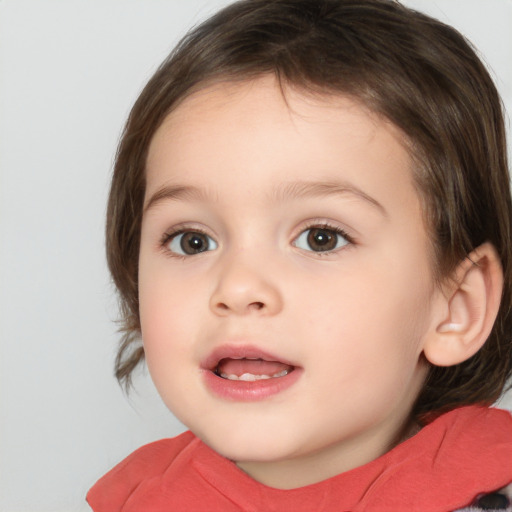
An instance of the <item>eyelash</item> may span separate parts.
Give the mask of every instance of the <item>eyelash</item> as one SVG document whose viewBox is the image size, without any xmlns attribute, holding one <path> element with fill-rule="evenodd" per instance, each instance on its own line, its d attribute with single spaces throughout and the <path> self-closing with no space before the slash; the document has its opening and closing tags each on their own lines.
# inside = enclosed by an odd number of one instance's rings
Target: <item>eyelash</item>
<svg viewBox="0 0 512 512">
<path fill-rule="evenodd" d="M 329 255 L 339 251 L 347 246 L 356 244 L 354 238 L 345 231 L 339 227 L 326 222 L 321 222 L 311 221 L 303 227 L 298 235 L 293 238 L 292 245 L 296 246 L 297 240 L 305 233 L 313 229 L 323 230 L 331 232 L 344 239 L 347 242 L 341 247 L 323 251 L 318 251 L 302 249 L 306 252 L 310 252 L 320 257 Z M 200 228 L 190 227 L 180 227 L 172 231 L 164 233 L 160 241 L 159 246 L 166 255 L 173 257 L 184 259 L 190 256 L 200 254 L 200 252 L 195 254 L 181 254 L 174 251 L 170 250 L 169 245 L 175 238 L 186 233 L 196 233 L 205 236 L 212 240 L 214 239 Z"/>
<path fill-rule="evenodd" d="M 319 222 L 314 220 L 309 222 L 303 227 L 298 235 L 293 238 L 293 244 L 299 239 L 301 235 L 310 230 L 315 229 L 329 231 L 344 239 L 347 242 L 344 246 L 330 250 L 322 251 L 306 251 L 312 253 L 320 257 L 327 256 L 337 252 L 351 245 L 355 245 L 355 239 L 344 230 L 341 228 L 328 222 Z"/>
<path fill-rule="evenodd" d="M 165 255 L 178 258 L 185 259 L 196 254 L 181 254 L 174 251 L 170 250 L 169 245 L 174 239 L 181 235 L 188 233 L 192 233 L 205 236 L 212 240 L 214 239 L 209 235 L 202 229 L 193 227 L 181 226 L 172 231 L 164 233 L 160 241 L 159 246 L 161 248 Z M 201 252 L 195 253 L 200 254 Z"/>
</svg>

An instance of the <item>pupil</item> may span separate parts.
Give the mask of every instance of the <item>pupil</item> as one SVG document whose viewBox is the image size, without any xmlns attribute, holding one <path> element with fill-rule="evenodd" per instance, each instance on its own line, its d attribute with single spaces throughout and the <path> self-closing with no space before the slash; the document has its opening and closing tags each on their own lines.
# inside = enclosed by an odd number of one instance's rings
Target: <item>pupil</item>
<svg viewBox="0 0 512 512">
<path fill-rule="evenodd" d="M 336 235 L 329 230 L 316 228 L 310 230 L 308 237 L 308 243 L 313 250 L 320 251 L 328 251 L 334 249 L 336 245 Z"/>
<path fill-rule="evenodd" d="M 203 234 L 197 233 L 192 232 L 184 234 L 181 240 L 180 244 L 183 251 L 187 254 L 194 254 L 205 251 L 208 247 L 208 243 L 206 238 Z"/>
</svg>

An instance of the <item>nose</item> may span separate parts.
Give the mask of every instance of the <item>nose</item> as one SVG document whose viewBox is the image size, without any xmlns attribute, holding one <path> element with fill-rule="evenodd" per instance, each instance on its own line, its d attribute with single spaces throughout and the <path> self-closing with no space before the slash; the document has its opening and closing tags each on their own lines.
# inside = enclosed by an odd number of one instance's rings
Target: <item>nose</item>
<svg viewBox="0 0 512 512">
<path fill-rule="evenodd" d="M 266 266 L 255 262 L 251 264 L 236 262 L 232 260 L 224 265 L 220 270 L 217 284 L 211 296 L 210 307 L 215 314 L 220 316 L 257 314 L 265 316 L 271 316 L 280 312 L 283 306 L 282 296 L 278 288 L 276 275 Z"/>
</svg>

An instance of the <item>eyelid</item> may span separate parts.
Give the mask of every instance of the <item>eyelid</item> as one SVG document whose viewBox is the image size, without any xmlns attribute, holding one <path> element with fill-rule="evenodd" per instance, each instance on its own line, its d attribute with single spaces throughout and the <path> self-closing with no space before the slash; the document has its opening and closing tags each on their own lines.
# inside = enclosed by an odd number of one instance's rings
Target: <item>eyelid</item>
<svg viewBox="0 0 512 512">
<path fill-rule="evenodd" d="M 323 219 L 312 219 L 307 221 L 296 230 L 291 242 L 294 246 L 303 251 L 314 254 L 318 256 L 325 256 L 334 254 L 351 246 L 356 244 L 355 238 L 343 227 L 342 227 L 337 223 Z M 334 232 L 339 236 L 345 239 L 347 243 L 340 247 L 334 249 L 323 251 L 314 251 L 300 248 L 294 243 L 307 231 L 316 228 Z"/>
<path fill-rule="evenodd" d="M 339 222 L 333 221 L 323 218 L 313 218 L 315 219 L 310 219 L 303 222 L 296 228 L 294 230 L 294 234 L 292 238 L 292 241 L 296 239 L 300 234 L 309 229 L 316 228 L 331 230 L 339 233 L 343 236 L 351 243 L 357 243 L 356 238 L 354 234 L 354 230 L 343 225 Z"/>
<path fill-rule="evenodd" d="M 193 224 L 185 223 L 181 223 L 166 230 L 160 238 L 158 245 L 158 248 L 164 252 L 165 254 L 173 257 L 184 258 L 200 254 L 203 252 L 210 252 L 218 248 L 219 244 L 216 236 L 208 232 L 209 230 L 206 229 Z M 169 243 L 177 237 L 188 232 L 197 233 L 205 236 L 212 240 L 215 244 L 215 248 L 195 254 L 182 254 L 169 249 Z"/>
<path fill-rule="evenodd" d="M 213 233 L 212 230 L 199 223 L 193 222 L 188 222 L 186 221 L 177 223 L 166 229 L 164 233 L 162 234 L 160 242 L 164 242 L 164 239 L 168 239 L 181 233 L 191 231 L 200 233 L 208 236 L 214 239 L 218 239 L 217 234 Z"/>
</svg>

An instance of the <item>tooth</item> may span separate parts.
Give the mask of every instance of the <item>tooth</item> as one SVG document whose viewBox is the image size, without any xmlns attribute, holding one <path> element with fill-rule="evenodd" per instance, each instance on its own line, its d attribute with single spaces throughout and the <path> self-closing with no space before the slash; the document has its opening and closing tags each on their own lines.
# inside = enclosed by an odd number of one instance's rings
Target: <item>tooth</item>
<svg viewBox="0 0 512 512">
<path fill-rule="evenodd" d="M 233 374 L 229 374 L 221 373 L 220 376 L 225 379 L 232 380 L 239 380 L 239 377 L 237 375 Z"/>
<path fill-rule="evenodd" d="M 281 377 L 286 376 L 289 372 L 288 370 L 284 370 L 271 376 L 264 374 L 260 375 L 256 375 L 248 373 L 245 373 L 238 377 L 236 374 L 231 374 L 221 373 L 220 376 L 225 379 L 230 380 L 237 381 L 242 380 L 240 381 L 253 382 L 259 380 L 264 380 L 268 379 Z"/>
</svg>

